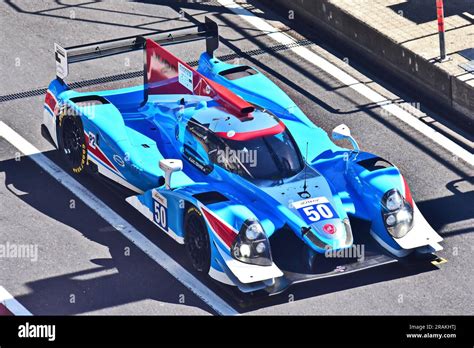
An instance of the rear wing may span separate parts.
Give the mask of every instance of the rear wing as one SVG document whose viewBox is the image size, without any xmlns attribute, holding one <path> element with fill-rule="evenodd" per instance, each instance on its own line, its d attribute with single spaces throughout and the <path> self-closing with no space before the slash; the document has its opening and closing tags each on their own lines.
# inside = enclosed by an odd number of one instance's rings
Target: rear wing
<svg viewBox="0 0 474 348">
<path fill-rule="evenodd" d="M 147 39 L 151 40 L 163 46 L 206 39 L 206 52 L 212 56 L 219 44 L 217 23 L 205 16 L 205 22 L 200 24 L 173 30 L 147 33 L 142 35 L 126 37 L 110 40 L 75 46 L 64 48 L 55 42 L 56 77 L 62 81 L 67 77 L 69 72 L 69 64 L 90 60 L 143 49 L 145 48 Z"/>
<path fill-rule="evenodd" d="M 192 94 L 210 97 L 224 106 L 242 120 L 247 120 L 252 118 L 251 114 L 254 110 L 254 106 L 250 104 L 223 86 L 207 78 L 167 50 L 163 46 L 206 39 L 206 52 L 212 57 L 219 44 L 217 24 L 206 16 L 204 23 L 174 30 L 150 33 L 142 35 L 65 48 L 55 44 L 56 71 L 57 77 L 62 82 L 68 74 L 69 64 L 139 50 L 144 50 L 144 98 L 142 105 L 147 101 L 149 95 L 158 94 Z"/>
</svg>

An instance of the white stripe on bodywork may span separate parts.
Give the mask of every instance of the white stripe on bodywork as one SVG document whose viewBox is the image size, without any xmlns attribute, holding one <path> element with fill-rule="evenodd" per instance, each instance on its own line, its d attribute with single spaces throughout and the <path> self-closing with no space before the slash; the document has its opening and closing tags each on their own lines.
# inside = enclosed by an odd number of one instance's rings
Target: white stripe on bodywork
<svg viewBox="0 0 474 348">
<path fill-rule="evenodd" d="M 414 250 L 396 249 L 394 248 L 387 243 L 375 232 L 371 229 L 370 231 L 370 235 L 383 247 L 387 250 L 394 255 L 398 257 L 404 257 L 411 253 Z"/>
<path fill-rule="evenodd" d="M 423 246 L 430 245 L 435 251 L 439 251 L 444 248 L 439 244 L 443 239 L 430 225 L 426 220 L 419 210 L 416 204 L 413 201 L 413 207 L 414 213 L 413 220 L 414 224 L 412 228 L 404 237 L 400 238 L 393 238 L 402 248 L 407 249 L 411 249 Z"/>
<path fill-rule="evenodd" d="M 211 265 L 209 272 L 209 276 L 218 281 L 225 284 L 232 286 L 236 286 L 236 285 L 224 272 L 218 271 L 214 268 Z"/>
</svg>

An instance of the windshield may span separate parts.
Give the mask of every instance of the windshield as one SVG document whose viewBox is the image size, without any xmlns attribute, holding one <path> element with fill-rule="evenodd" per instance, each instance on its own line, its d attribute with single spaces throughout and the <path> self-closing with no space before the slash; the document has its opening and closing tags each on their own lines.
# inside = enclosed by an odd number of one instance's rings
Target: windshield
<svg viewBox="0 0 474 348">
<path fill-rule="evenodd" d="M 260 137 L 248 140 L 238 140 L 222 139 L 211 133 L 207 137 L 209 159 L 214 163 L 224 168 L 229 171 L 249 179 L 270 180 L 277 180 L 294 176 L 304 168 L 304 164 L 300 153 L 293 139 L 287 130 L 285 130 L 279 134 Z"/>
</svg>

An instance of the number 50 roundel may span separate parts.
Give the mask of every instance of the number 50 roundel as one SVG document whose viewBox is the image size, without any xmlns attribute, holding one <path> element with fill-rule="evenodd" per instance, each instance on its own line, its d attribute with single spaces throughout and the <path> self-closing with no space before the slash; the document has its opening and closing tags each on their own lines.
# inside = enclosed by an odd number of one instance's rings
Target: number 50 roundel
<svg viewBox="0 0 474 348">
<path fill-rule="evenodd" d="M 320 221 L 334 218 L 338 217 L 334 209 L 326 197 L 316 197 L 293 203 L 293 207 L 297 210 L 300 215 L 307 224 L 311 224 Z"/>
<path fill-rule="evenodd" d="M 168 231 L 167 220 L 167 199 L 156 191 L 154 191 L 153 194 L 153 218 L 155 223 L 161 228 L 165 231 Z"/>
</svg>

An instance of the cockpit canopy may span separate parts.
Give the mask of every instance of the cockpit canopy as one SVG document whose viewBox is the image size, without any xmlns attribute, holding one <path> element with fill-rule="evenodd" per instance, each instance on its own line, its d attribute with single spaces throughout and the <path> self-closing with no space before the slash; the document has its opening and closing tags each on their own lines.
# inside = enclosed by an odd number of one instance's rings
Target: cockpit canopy
<svg viewBox="0 0 474 348">
<path fill-rule="evenodd" d="M 279 180 L 291 177 L 299 173 L 304 167 L 304 162 L 300 152 L 293 138 L 282 122 L 275 116 L 263 110 L 256 110 L 253 114 L 253 119 L 243 122 L 232 116 L 224 118 L 214 118 L 211 122 L 203 123 L 194 117 L 188 121 L 184 143 L 184 154 L 192 161 L 196 160 L 195 165 L 201 166 L 204 171 L 212 171 L 213 166 L 217 165 L 229 171 L 250 180 Z"/>
</svg>

